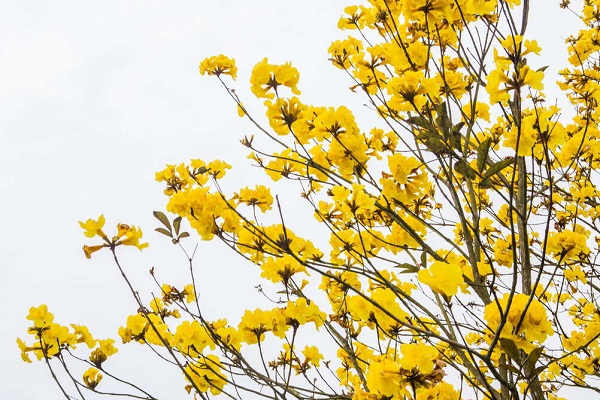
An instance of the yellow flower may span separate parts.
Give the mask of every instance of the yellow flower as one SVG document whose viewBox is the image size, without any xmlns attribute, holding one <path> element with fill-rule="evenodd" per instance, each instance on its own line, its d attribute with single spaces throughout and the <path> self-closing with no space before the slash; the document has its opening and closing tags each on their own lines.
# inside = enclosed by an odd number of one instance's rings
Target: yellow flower
<svg viewBox="0 0 600 400">
<path fill-rule="evenodd" d="M 540 54 L 541 48 L 536 40 L 527 40 L 523 41 L 523 37 L 520 35 L 509 35 L 504 39 L 500 41 L 501 45 L 509 55 L 513 58 L 519 58 L 531 53 Z M 525 48 L 524 50 L 522 44 L 523 44 Z"/>
<path fill-rule="evenodd" d="M 226 170 L 232 168 L 232 166 L 225 162 L 221 160 L 214 160 L 210 162 L 209 162 L 207 166 L 206 167 L 209 173 L 214 179 L 218 179 L 222 178 L 226 174 Z"/>
<path fill-rule="evenodd" d="M 99 370 L 93 367 L 90 367 L 83 375 L 83 380 L 86 386 L 90 389 L 95 389 L 98 384 L 99 384 L 103 377 L 103 375 L 99 373 Z"/>
<path fill-rule="evenodd" d="M 432 78 L 426 78 L 423 71 L 408 71 L 400 76 L 390 79 L 386 87 L 388 92 L 392 97 L 388 105 L 395 111 L 416 111 L 420 112 L 423 106 L 429 101 L 435 100 L 440 88 L 439 83 Z"/>
<path fill-rule="evenodd" d="M 238 102 L 237 105 L 236 110 L 237 108 L 237 113 L 239 117 L 243 117 L 247 115 L 246 109 L 245 108 L 243 104 L 244 103 Z"/>
<path fill-rule="evenodd" d="M 262 185 L 257 185 L 254 189 L 246 188 L 241 189 L 237 197 L 238 203 L 245 203 L 246 205 L 258 207 L 263 213 L 270 210 L 273 202 L 273 198 L 270 191 L 266 186 Z"/>
<path fill-rule="evenodd" d="M 422 163 L 414 157 L 407 157 L 399 153 L 397 153 L 388 157 L 388 164 L 389 170 L 397 184 L 402 185 L 407 185 L 417 178 L 417 176 L 421 173 L 422 167 Z"/>
<path fill-rule="evenodd" d="M 305 357 L 306 361 L 304 362 L 309 363 L 310 363 L 317 367 L 320 366 L 320 361 L 324 358 L 317 347 L 315 346 L 306 346 L 302 352 L 302 353 Z"/>
<path fill-rule="evenodd" d="M 226 319 L 220 319 L 210 324 L 213 331 L 219 338 L 222 344 L 232 349 L 239 351 L 241 347 L 242 337 L 242 333 L 234 327 L 229 326 Z"/>
<path fill-rule="evenodd" d="M 103 245 L 96 245 L 92 246 L 84 245 L 83 248 L 84 253 L 87 259 L 90 259 L 92 254 L 104 248 L 109 246 L 106 244 Z"/>
<path fill-rule="evenodd" d="M 21 357 L 24 362 L 31 363 L 32 361 L 27 353 L 34 350 L 34 348 L 32 347 L 28 347 L 24 341 L 19 338 L 17 338 L 17 343 L 19 348 L 21 352 Z"/>
<path fill-rule="evenodd" d="M 294 94 L 299 95 L 300 91 L 296 88 L 299 80 L 299 73 L 297 69 L 293 67 L 288 63 L 281 65 L 273 65 L 268 63 L 268 59 L 265 58 L 253 68 L 251 79 L 251 90 L 257 97 L 262 98 L 273 99 L 278 92 L 278 86 L 284 86 L 289 87 Z M 268 93 L 272 89 L 274 93 Z"/>
<path fill-rule="evenodd" d="M 98 340 L 98 341 L 100 352 L 101 350 L 106 356 L 110 356 L 118 352 L 118 350 L 114 345 L 115 341 L 116 340 L 108 338 L 110 339 Z"/>
<path fill-rule="evenodd" d="M 417 400 L 428 400 L 432 399 L 439 400 L 459 400 L 461 397 L 461 393 L 455 389 L 453 385 L 449 383 L 445 382 L 441 382 L 430 388 L 424 388 L 417 392 Z"/>
<path fill-rule="evenodd" d="M 376 211 L 375 204 L 375 198 L 365 191 L 365 186 L 353 183 L 352 186 L 352 190 L 342 185 L 335 186 L 330 190 L 333 198 L 336 203 L 336 208 L 342 213 L 341 217 L 344 222 L 348 222 L 357 217 L 367 217 L 372 213 Z"/>
<path fill-rule="evenodd" d="M 140 239 L 142 238 L 142 232 L 141 228 L 120 223 L 118 226 L 118 231 L 117 235 L 115 239 L 117 245 L 120 244 L 125 245 L 134 246 L 141 250 L 148 247 L 148 243 L 140 243 Z"/>
<path fill-rule="evenodd" d="M 142 339 L 145 333 L 148 328 L 148 322 L 146 318 L 143 314 L 139 313 L 135 315 L 131 315 L 127 317 L 127 322 L 125 327 L 120 327 L 118 332 L 124 343 L 126 343 L 132 340 L 138 340 Z"/>
<path fill-rule="evenodd" d="M 28 314 L 27 319 L 33 321 L 35 328 L 45 328 L 49 327 L 52 323 L 54 319 L 53 314 L 48 311 L 47 305 L 43 304 L 38 307 L 31 307 Z"/>
<path fill-rule="evenodd" d="M 277 181 L 284 177 L 288 177 L 302 174 L 306 169 L 305 162 L 299 158 L 298 153 L 289 148 L 279 153 L 272 153 L 273 160 L 268 163 L 265 169 L 265 171 L 273 181 Z"/>
<path fill-rule="evenodd" d="M 288 300 L 285 310 L 285 316 L 288 320 L 288 322 L 295 323 L 302 325 L 309 322 L 313 322 L 317 328 L 323 325 L 323 323 L 326 319 L 325 313 L 321 312 L 315 302 L 310 302 L 305 298 L 301 297 L 294 302 Z"/>
<path fill-rule="evenodd" d="M 285 332 L 285 322 L 283 314 L 278 310 L 267 311 L 259 309 L 252 310 L 246 310 L 237 328 L 242 332 L 244 342 L 251 344 L 255 344 L 264 340 L 266 332 L 272 331 Z"/>
<path fill-rule="evenodd" d="M 488 74 L 487 78 L 487 82 L 486 89 L 489 95 L 491 103 L 499 103 L 506 104 L 510 99 L 510 95 L 507 88 L 505 86 L 509 81 L 510 79 L 503 70 L 499 69 L 494 69 Z"/>
<path fill-rule="evenodd" d="M 184 286 L 184 291 L 183 289 L 182 295 L 185 295 L 185 301 L 186 303 L 190 303 L 196 301 L 196 297 L 195 293 L 194 286 L 193 284 L 189 284 Z"/>
<path fill-rule="evenodd" d="M 401 307 L 398 300 L 398 294 L 389 288 L 377 287 L 372 292 L 372 299 L 375 303 L 374 305 L 370 305 L 373 309 L 369 314 L 368 319 L 375 319 L 381 328 L 387 331 L 391 331 L 400 326 L 401 326 L 401 321 L 409 320 L 408 315 Z M 362 321 L 367 323 L 367 320 Z"/>
<path fill-rule="evenodd" d="M 235 60 L 227 57 L 221 54 L 221 55 L 209 57 L 205 59 L 200 63 L 199 67 L 199 71 L 201 75 L 206 75 L 204 74 L 219 76 L 222 74 L 229 75 L 235 80 L 237 76 L 237 68 L 235 65 Z"/>
<path fill-rule="evenodd" d="M 353 37 L 349 37 L 344 40 L 339 40 L 332 43 L 329 48 L 328 51 L 331 57 L 330 60 L 337 68 L 344 69 L 349 69 L 352 65 L 352 59 L 362 53 L 363 45 L 361 41 Z"/>
<path fill-rule="evenodd" d="M 80 221 L 79 222 L 80 227 L 86 231 L 84 233 L 86 237 L 91 238 L 95 236 L 99 236 L 104 239 L 106 239 L 106 236 L 102 230 L 105 223 L 105 218 L 101 214 L 97 220 L 89 219 L 84 222 Z"/>
<path fill-rule="evenodd" d="M 389 398 L 404 398 L 403 394 L 405 394 L 404 386 L 400 369 L 401 368 L 397 363 L 386 356 L 380 356 L 377 360 L 373 360 L 370 364 L 366 376 L 370 391 L 374 393 L 378 393 Z"/>
<path fill-rule="evenodd" d="M 564 274 L 565 277 L 569 282 L 574 283 L 575 281 L 579 281 L 582 283 L 586 284 L 588 281 L 586 276 L 580 265 L 573 265 L 565 269 Z"/>
<path fill-rule="evenodd" d="M 519 73 L 520 77 L 519 83 L 522 87 L 526 85 L 536 90 L 543 90 L 544 87 L 543 82 L 544 76 L 544 72 L 540 70 L 536 71 L 532 70 L 528 65 L 525 65 L 519 69 Z"/>
<path fill-rule="evenodd" d="M 173 342 L 173 334 L 169 330 L 167 325 L 159 315 L 155 314 L 148 314 L 148 328 L 145 334 L 145 338 L 148 343 L 153 344 L 159 346 L 170 346 Z"/>
<path fill-rule="evenodd" d="M 185 365 L 184 369 L 186 373 L 186 379 L 191 379 L 194 385 L 195 386 L 190 385 L 185 388 L 190 392 L 193 387 L 197 388 L 200 392 L 205 393 L 209 391 L 215 396 L 221 393 L 227 381 L 225 377 L 221 372 L 222 368 L 221 362 L 217 356 L 211 354 L 194 362 L 189 362 Z"/>
<path fill-rule="evenodd" d="M 195 321 L 183 321 L 177 328 L 173 338 L 177 349 L 184 354 L 196 357 L 203 352 L 203 351 L 207 346 L 214 350 L 215 345 L 205 327 L 200 324 L 199 322 L 194 320 Z"/>
<path fill-rule="evenodd" d="M 527 341 L 537 341 L 541 343 L 546 340 L 547 336 L 553 334 L 552 324 L 542 303 L 536 299 L 532 299 L 527 295 L 521 293 L 513 295 L 510 305 L 510 309 L 507 310 L 508 303 L 511 298 L 510 294 L 506 293 L 497 303 L 491 303 L 486 306 L 484 310 L 484 317 L 490 330 L 489 334 L 494 334 L 496 330 L 501 324 L 504 313 L 506 320 L 502 332 L 502 337 L 506 337 L 517 339 L 519 335 L 523 335 Z M 519 342 L 524 350 L 527 350 L 526 343 Z"/>
<path fill-rule="evenodd" d="M 287 135 L 292 129 L 301 143 L 308 143 L 308 137 L 300 137 L 299 134 L 304 133 L 308 133 L 308 129 L 298 129 L 302 121 L 304 121 L 306 125 L 305 117 L 307 106 L 301 103 L 296 96 L 288 99 L 278 98 L 274 101 L 266 101 L 265 104 L 267 108 L 266 114 L 269 119 L 269 124 L 278 135 Z"/>
<path fill-rule="evenodd" d="M 74 330 L 74 333 L 77 337 L 77 343 L 86 343 L 88 348 L 92 348 L 96 345 L 96 341 L 91 334 L 86 326 L 81 325 L 71 324 L 71 326 Z"/>
<path fill-rule="evenodd" d="M 488 104 L 480 102 L 476 102 L 473 109 L 473 103 L 466 104 L 462 107 L 462 111 L 465 115 L 468 120 L 482 119 L 487 122 L 490 122 L 490 114 L 489 110 L 490 108 Z M 474 115 L 471 115 L 473 110 L 474 111 Z"/>
<path fill-rule="evenodd" d="M 286 284 L 293 275 L 300 272 L 306 273 L 306 269 L 304 265 L 300 263 L 293 257 L 287 254 L 281 257 L 268 257 L 261 265 L 261 276 L 275 283 L 282 282 Z"/>
<path fill-rule="evenodd" d="M 398 361 L 401 367 L 407 370 L 411 370 L 414 368 L 418 368 L 421 373 L 427 374 L 433 371 L 434 366 L 434 362 L 439 355 L 438 351 L 434 347 L 420 343 L 411 343 L 409 344 L 402 344 L 401 346 L 402 358 Z"/>
<path fill-rule="evenodd" d="M 91 353 L 89 357 L 90 362 L 92 362 L 96 367 L 100 367 L 104 361 L 105 362 L 107 359 L 107 355 L 104 353 L 99 349 L 94 349 Z"/>
<path fill-rule="evenodd" d="M 550 232 L 547 241 L 547 245 L 546 249 L 547 253 L 553 255 L 556 260 L 567 261 L 573 259 L 577 259 L 581 255 L 586 255 L 590 253 L 586 237 L 583 233 L 565 230 L 561 232 Z"/>
<path fill-rule="evenodd" d="M 338 29 L 342 30 L 347 29 L 364 29 L 366 22 L 364 16 L 368 11 L 367 7 L 353 5 L 345 8 L 344 11 L 347 15 L 340 18 L 337 25 Z"/>
<path fill-rule="evenodd" d="M 423 269 L 418 272 L 418 280 L 423 283 L 429 286 L 434 292 L 442 294 L 446 296 L 452 296 L 456 294 L 459 288 L 464 282 L 462 271 L 461 267 L 457 264 L 436 261 L 427 269 Z"/>
</svg>

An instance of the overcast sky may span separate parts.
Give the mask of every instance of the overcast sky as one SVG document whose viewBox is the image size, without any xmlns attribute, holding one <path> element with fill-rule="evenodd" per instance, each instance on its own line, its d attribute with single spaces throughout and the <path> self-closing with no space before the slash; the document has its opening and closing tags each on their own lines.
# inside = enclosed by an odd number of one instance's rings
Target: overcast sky
<svg viewBox="0 0 600 400">
<path fill-rule="evenodd" d="M 0 219 L 1 314 L 4 325 L 0 332 L 0 399 L 58 399 L 59 393 L 42 363 L 22 364 L 14 338 L 25 336 L 29 306 L 47 303 L 59 323 L 87 324 L 99 337 L 114 336 L 119 325 L 136 309 L 107 254 L 86 261 L 80 247 L 87 242 L 76 222 L 104 213 L 108 226 L 121 222 L 143 226 L 148 240 L 159 243 L 141 254 L 132 248 L 122 253 L 128 269 L 142 277 L 152 265 L 166 272 L 186 269 L 182 255 L 163 246 L 150 213 L 165 206 L 161 185 L 154 182 L 154 173 L 168 163 L 184 162 L 192 158 L 220 158 L 240 167 L 231 174 L 232 188 L 254 177 L 238 140 L 254 132 L 251 126 L 236 116 L 235 106 L 215 79 L 198 76 L 198 62 L 206 56 L 222 53 L 236 58 L 241 75 L 233 87 L 245 97 L 248 109 L 260 110 L 260 103 L 248 95 L 248 77 L 253 65 L 267 55 L 272 62 L 292 61 L 300 70 L 304 102 L 319 105 L 349 104 L 360 109 L 361 97 L 349 95 L 347 78 L 328 63 L 326 49 L 334 39 L 347 36 L 335 28 L 346 2 L 313 0 L 300 2 L 268 1 L 69 1 L 3 1 L 0 22 L 0 182 L 3 197 Z M 206 276 L 204 295 L 214 300 L 207 306 L 216 317 L 223 310 L 247 305 L 244 296 L 251 296 L 258 279 L 241 260 L 202 243 L 198 259 Z M 558 13 L 558 1 L 542 1 L 548 8 L 532 10 L 532 31 L 540 32 L 543 50 L 561 47 L 557 39 L 565 36 L 565 13 Z M 554 62 L 546 73 L 557 73 Z M 149 377 L 136 372 L 141 381 Z M 162 379 L 159 372 L 151 380 Z"/>
</svg>

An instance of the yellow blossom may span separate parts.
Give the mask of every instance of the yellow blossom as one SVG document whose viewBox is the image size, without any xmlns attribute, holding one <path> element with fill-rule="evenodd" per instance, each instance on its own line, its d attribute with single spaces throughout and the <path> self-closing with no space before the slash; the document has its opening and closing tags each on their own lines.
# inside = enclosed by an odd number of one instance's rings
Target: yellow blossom
<svg viewBox="0 0 600 400">
<path fill-rule="evenodd" d="M 227 381 L 222 371 L 222 365 L 218 357 L 212 354 L 207 356 L 199 358 L 197 361 L 186 363 L 184 370 L 186 373 L 186 379 L 191 381 L 194 384 L 187 387 L 189 393 L 192 388 L 196 388 L 202 393 L 209 392 L 215 396 L 221 393 Z"/>
<path fill-rule="evenodd" d="M 399 361 L 399 365 L 406 370 L 410 370 L 417 367 L 421 373 L 426 374 L 433 371 L 435 359 L 439 357 L 439 352 L 434 347 L 420 343 L 411 343 L 409 344 L 403 344 L 400 346 L 402 354 L 402 358 Z"/>
<path fill-rule="evenodd" d="M 98 372 L 100 371 L 96 368 L 92 367 L 90 368 L 84 372 L 83 377 L 84 384 L 90 389 L 95 389 L 102 379 L 103 375 Z"/>
<path fill-rule="evenodd" d="M 27 346 L 25 342 L 19 338 L 17 338 L 17 343 L 19 348 L 21 352 L 21 357 L 24 362 L 31 363 L 32 361 L 28 354 L 27 353 L 34 350 L 34 347 Z"/>
<path fill-rule="evenodd" d="M 299 95 L 300 91 L 296 88 L 299 80 L 299 73 L 297 69 L 293 67 L 288 63 L 281 65 L 273 65 L 268 63 L 268 59 L 265 58 L 253 68 L 251 79 L 251 90 L 257 97 L 271 99 L 278 95 L 278 86 L 285 86 L 291 89 L 292 93 Z"/>
<path fill-rule="evenodd" d="M 244 203 L 250 206 L 256 206 L 263 212 L 270 210 L 273 202 L 273 197 L 270 191 L 266 186 L 262 185 L 256 185 L 253 189 L 249 188 L 244 188 L 240 190 L 239 195 L 237 195 L 237 201 L 240 203 Z"/>
<path fill-rule="evenodd" d="M 502 321 L 502 314 L 506 315 L 506 320 L 502 329 L 503 337 L 518 339 L 517 335 L 523 335 L 529 341 L 536 341 L 540 343 L 544 342 L 548 336 L 553 334 L 552 324 L 548 317 L 546 310 L 541 302 L 524 294 L 518 293 L 512 296 L 506 292 L 503 297 L 499 299 L 497 303 L 493 302 L 487 305 L 484 310 L 484 318 L 492 333 L 498 328 Z M 510 308 L 507 308 L 510 300 Z"/>
<path fill-rule="evenodd" d="M 235 65 L 235 61 L 221 54 L 221 55 L 209 57 L 205 59 L 200 63 L 199 67 L 199 71 L 201 75 L 206 75 L 204 74 L 219 76 L 222 74 L 229 75 L 234 79 L 236 79 L 237 73 L 237 68 Z"/>
<path fill-rule="evenodd" d="M 423 269 L 418 272 L 418 277 L 419 281 L 429 286 L 434 292 L 442 294 L 446 296 L 452 296 L 456 294 L 459 288 L 464 282 L 462 270 L 460 266 L 456 264 L 436 261 L 427 269 Z"/>
<path fill-rule="evenodd" d="M 317 367 L 319 367 L 321 361 L 324 357 L 316 346 L 306 346 L 302 352 L 305 358 L 305 362 L 308 363 L 312 364 Z"/>
<path fill-rule="evenodd" d="M 105 218 L 101 214 L 97 220 L 89 219 L 84 222 L 80 221 L 79 224 L 85 231 L 84 233 L 86 237 L 91 238 L 95 236 L 99 236 L 105 240 L 106 236 L 102 230 L 105 223 Z"/>
<path fill-rule="evenodd" d="M 105 244 L 101 245 L 96 245 L 92 246 L 84 245 L 83 248 L 82 248 L 87 259 L 90 259 L 92 254 L 104 248 L 108 247 L 108 244 Z"/>
<path fill-rule="evenodd" d="M 31 307 L 28 314 L 27 319 L 33 321 L 35 328 L 45 328 L 50 326 L 54 319 L 54 315 L 48 311 L 47 305 L 43 304 L 38 307 Z"/>
<path fill-rule="evenodd" d="M 140 240 L 142 237 L 142 232 L 141 228 L 120 223 L 122 224 L 118 224 L 118 231 L 117 235 L 114 240 L 115 240 L 117 245 L 119 244 L 133 246 L 141 250 L 148 247 L 148 243 L 141 243 Z"/>
</svg>

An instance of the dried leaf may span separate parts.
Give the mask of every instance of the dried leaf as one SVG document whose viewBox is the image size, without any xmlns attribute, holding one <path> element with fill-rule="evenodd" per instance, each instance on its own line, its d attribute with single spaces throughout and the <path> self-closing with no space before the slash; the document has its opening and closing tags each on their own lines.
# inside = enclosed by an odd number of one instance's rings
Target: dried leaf
<svg viewBox="0 0 600 400">
<path fill-rule="evenodd" d="M 161 227 L 157 227 L 159 228 L 155 228 L 155 232 L 156 231 L 170 238 L 172 237 L 172 233 L 166 229 L 165 229 Z"/>
<path fill-rule="evenodd" d="M 167 228 L 170 233 L 171 230 L 171 225 L 166 215 L 163 213 L 159 211 L 153 211 L 153 215 Z"/>
<path fill-rule="evenodd" d="M 173 226 L 175 231 L 175 235 L 179 235 L 180 227 L 182 218 L 180 215 L 173 220 Z"/>
</svg>

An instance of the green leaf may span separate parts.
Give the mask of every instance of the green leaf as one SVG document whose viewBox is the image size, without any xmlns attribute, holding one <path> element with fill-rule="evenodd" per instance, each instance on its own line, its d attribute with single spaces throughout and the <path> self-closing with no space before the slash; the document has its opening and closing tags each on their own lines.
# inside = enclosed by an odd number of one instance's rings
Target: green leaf
<svg viewBox="0 0 600 400">
<path fill-rule="evenodd" d="M 521 373 L 520 369 L 515 366 L 511 364 L 506 365 L 506 367 L 509 371 L 516 375 L 521 375 Z"/>
<path fill-rule="evenodd" d="M 448 115 L 446 104 L 445 102 L 441 102 L 436 108 L 437 117 L 436 120 L 436 124 L 438 127 L 439 131 L 443 133 L 446 138 L 451 131 L 452 125 Z"/>
<path fill-rule="evenodd" d="M 159 228 L 155 228 L 155 232 L 156 231 L 170 238 L 172 237 L 172 233 L 166 229 L 165 229 L 161 227 L 157 227 Z"/>
<path fill-rule="evenodd" d="M 485 166 L 492 140 L 491 138 L 488 138 L 482 142 L 479 146 L 477 150 L 477 167 L 479 172 L 482 172 Z"/>
<path fill-rule="evenodd" d="M 178 239 L 179 240 L 186 237 L 188 237 L 191 235 L 187 232 L 181 232 L 181 234 L 179 234 Z"/>
<path fill-rule="evenodd" d="M 398 273 L 417 273 L 419 269 L 419 267 L 409 263 L 402 263 L 395 266 L 393 267 L 401 269 L 403 270 Z"/>
<path fill-rule="evenodd" d="M 518 115 L 519 112 L 519 108 L 515 102 L 515 101 L 509 99 L 508 101 L 508 105 L 512 116 Z"/>
<path fill-rule="evenodd" d="M 452 148 L 462 151 L 462 142 L 461 144 L 462 135 L 460 131 L 463 127 L 466 124 L 463 122 L 459 122 L 459 123 L 453 126 L 451 131 L 450 134 L 449 142 Z"/>
<path fill-rule="evenodd" d="M 536 364 L 539 358 L 543 351 L 543 347 L 540 346 L 531 351 L 524 363 L 524 369 L 527 375 L 527 376 L 531 376 L 535 369 Z"/>
<path fill-rule="evenodd" d="M 153 211 L 153 215 L 167 228 L 170 233 L 171 230 L 171 225 L 166 215 L 163 213 L 159 211 Z"/>
<path fill-rule="evenodd" d="M 500 172 L 505 168 L 513 164 L 514 162 L 514 157 L 510 157 L 496 163 L 490 167 L 482 177 L 482 181 L 491 177 Z"/>
<path fill-rule="evenodd" d="M 491 179 L 487 178 L 479 182 L 479 187 L 483 189 L 488 189 L 492 187 L 493 185 Z"/>
<path fill-rule="evenodd" d="M 173 225 L 175 232 L 176 236 L 177 235 L 179 234 L 182 217 L 180 215 L 173 220 Z"/>
<path fill-rule="evenodd" d="M 514 341 L 510 339 L 506 338 L 500 338 L 500 341 L 502 345 L 502 348 L 509 357 L 518 362 L 520 359 L 520 352 Z"/>
<path fill-rule="evenodd" d="M 548 367 L 546 365 L 542 365 L 534 369 L 530 375 L 530 376 L 535 377 L 537 376 L 544 371 L 546 371 Z"/>
<path fill-rule="evenodd" d="M 465 122 L 462 122 L 462 121 L 457 124 L 453 126 L 452 131 L 452 132 L 457 133 L 459 133 L 461 129 L 465 126 Z"/>
<path fill-rule="evenodd" d="M 455 171 L 464 176 L 470 179 L 475 179 L 477 175 L 475 171 L 465 160 L 461 159 L 456 163 L 454 167 Z"/>
<path fill-rule="evenodd" d="M 427 269 L 427 253 L 424 251 L 422 251 L 420 259 L 422 268 Z"/>
<path fill-rule="evenodd" d="M 429 131 L 420 133 L 417 137 L 418 140 L 422 141 L 429 151 L 436 155 L 439 155 L 448 152 L 448 147 L 442 140 L 440 135 L 434 132 Z"/>
<path fill-rule="evenodd" d="M 407 122 L 412 125 L 416 125 L 417 126 L 425 129 L 428 131 L 432 132 L 436 132 L 436 129 L 429 119 L 426 118 L 421 116 L 413 116 L 415 117 L 410 117 L 406 119 L 406 123 Z"/>
</svg>

